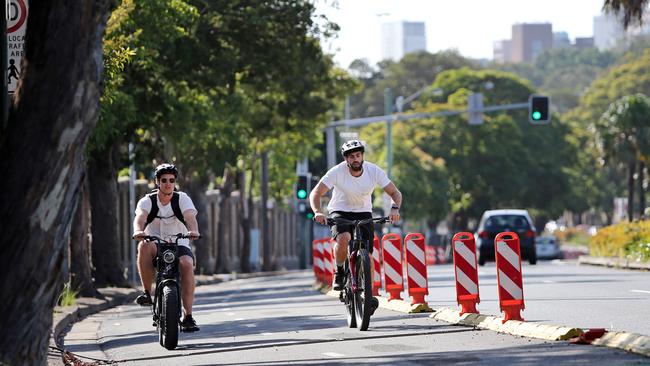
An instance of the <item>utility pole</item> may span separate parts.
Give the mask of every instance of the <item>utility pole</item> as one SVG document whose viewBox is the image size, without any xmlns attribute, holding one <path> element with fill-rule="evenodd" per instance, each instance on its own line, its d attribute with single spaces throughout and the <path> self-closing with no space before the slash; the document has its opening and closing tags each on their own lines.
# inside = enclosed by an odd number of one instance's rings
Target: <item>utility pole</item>
<svg viewBox="0 0 650 366">
<path fill-rule="evenodd" d="M 3 86 L 2 91 L 0 112 L 2 116 L 2 123 L 1 127 L 2 129 L 6 128 L 8 118 L 9 102 L 8 90 L 7 71 L 8 53 L 7 30 L 7 11 L 9 3 L 9 0 L 4 0 L 2 6 L 2 11 L 0 21 L 0 26 L 1 30 L 0 37 L 0 48 L 2 48 L 2 54 L 0 64 L 2 68 L 2 72 L 1 74 Z"/>
<path fill-rule="evenodd" d="M 388 178 L 391 178 L 392 160 L 392 124 L 393 102 L 392 93 L 391 89 L 387 87 L 384 91 L 384 105 L 385 115 L 389 117 L 386 121 L 386 130 L 387 164 L 387 171 Z"/>
</svg>

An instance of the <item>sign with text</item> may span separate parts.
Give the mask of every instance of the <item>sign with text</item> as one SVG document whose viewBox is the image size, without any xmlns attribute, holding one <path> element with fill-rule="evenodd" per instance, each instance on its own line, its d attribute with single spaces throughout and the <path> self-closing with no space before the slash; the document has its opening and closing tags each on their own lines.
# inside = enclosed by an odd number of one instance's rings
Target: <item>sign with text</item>
<svg viewBox="0 0 650 366">
<path fill-rule="evenodd" d="M 13 93 L 16 89 L 18 80 L 21 73 L 21 62 L 23 54 L 28 11 L 28 5 L 27 0 L 9 0 L 7 3 L 7 43 L 8 47 L 7 58 L 7 81 L 9 93 Z"/>
</svg>

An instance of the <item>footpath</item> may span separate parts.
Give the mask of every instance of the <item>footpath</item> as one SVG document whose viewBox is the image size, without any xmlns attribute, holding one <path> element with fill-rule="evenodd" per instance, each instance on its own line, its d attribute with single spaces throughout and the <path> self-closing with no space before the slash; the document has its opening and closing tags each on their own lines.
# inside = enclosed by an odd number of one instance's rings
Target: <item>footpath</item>
<svg viewBox="0 0 650 366">
<path fill-rule="evenodd" d="M 68 365 L 64 362 L 63 353 L 65 346 L 63 341 L 66 333 L 73 324 L 90 315 L 127 303 L 133 302 L 141 292 L 141 288 L 123 288 L 110 287 L 97 289 L 104 297 L 104 299 L 90 298 L 77 298 L 74 305 L 64 307 L 60 306 L 54 307 L 52 330 L 50 337 L 47 361 L 47 366 L 55 366 Z M 209 285 L 239 279 L 279 275 L 289 273 L 286 271 L 276 271 L 272 272 L 239 273 L 211 275 L 213 276 L 199 275 L 195 276 L 197 286 Z M 72 363 L 71 361 L 70 365 L 93 365 L 93 363 Z"/>
</svg>

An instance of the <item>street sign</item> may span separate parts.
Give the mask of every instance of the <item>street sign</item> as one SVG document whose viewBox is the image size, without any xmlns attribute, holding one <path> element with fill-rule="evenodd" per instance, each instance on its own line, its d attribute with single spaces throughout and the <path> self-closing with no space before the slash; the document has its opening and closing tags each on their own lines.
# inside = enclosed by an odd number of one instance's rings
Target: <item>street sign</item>
<svg viewBox="0 0 650 366">
<path fill-rule="evenodd" d="M 7 73 L 8 89 L 9 93 L 13 93 L 17 87 L 17 83 L 21 73 L 21 62 L 24 50 L 24 44 L 28 12 L 28 4 L 27 0 L 9 0 L 7 8 L 7 41 L 8 47 L 7 58 Z"/>
<path fill-rule="evenodd" d="M 484 110 L 483 97 L 482 93 L 473 93 L 468 96 L 468 119 L 469 125 L 479 125 L 483 124 L 483 114 Z"/>
</svg>

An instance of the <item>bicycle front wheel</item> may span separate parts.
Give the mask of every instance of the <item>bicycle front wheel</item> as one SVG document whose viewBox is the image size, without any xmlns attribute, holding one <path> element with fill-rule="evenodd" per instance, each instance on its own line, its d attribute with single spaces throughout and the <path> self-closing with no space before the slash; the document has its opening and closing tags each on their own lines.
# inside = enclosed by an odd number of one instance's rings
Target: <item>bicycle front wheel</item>
<svg viewBox="0 0 650 366">
<path fill-rule="evenodd" d="M 180 306 L 179 302 L 180 298 L 176 287 L 172 286 L 165 286 L 162 290 L 162 307 L 158 323 L 159 343 L 165 348 L 169 350 L 175 349 L 178 343 L 179 323 L 179 316 Z"/>
<path fill-rule="evenodd" d="M 367 250 L 362 248 L 358 252 L 356 263 L 357 281 L 358 284 L 357 291 L 354 295 L 354 300 L 357 324 L 362 332 L 363 331 L 367 330 L 369 326 L 373 303 L 371 276 L 370 256 Z"/>
<path fill-rule="evenodd" d="M 346 309 L 347 317 L 347 323 L 350 328 L 357 328 L 357 323 L 355 313 L 355 297 L 352 291 L 352 279 L 349 268 L 349 263 L 346 258 L 345 266 L 346 280 L 346 284 L 343 290 L 342 294 Z"/>
</svg>

